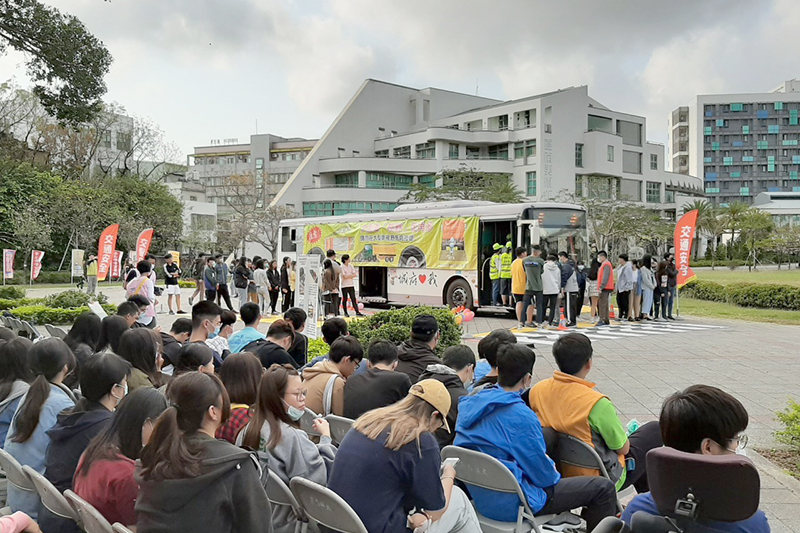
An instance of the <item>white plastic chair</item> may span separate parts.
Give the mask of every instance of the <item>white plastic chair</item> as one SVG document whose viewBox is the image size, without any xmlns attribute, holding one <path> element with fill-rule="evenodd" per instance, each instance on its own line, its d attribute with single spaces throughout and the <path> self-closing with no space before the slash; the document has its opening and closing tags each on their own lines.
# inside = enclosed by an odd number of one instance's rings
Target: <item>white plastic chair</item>
<svg viewBox="0 0 800 533">
<path fill-rule="evenodd" d="M 64 496 L 75 510 L 80 518 L 83 529 L 86 533 L 115 533 L 110 523 L 103 517 L 101 513 L 71 490 L 65 490 Z"/>
<path fill-rule="evenodd" d="M 30 336 L 30 340 L 35 341 L 39 339 L 43 338 L 43 335 L 39 332 L 37 328 L 27 321 L 22 321 L 22 325 L 24 329 Z"/>
<path fill-rule="evenodd" d="M 9 483 L 19 490 L 30 492 L 36 492 L 36 488 L 28 475 L 24 472 L 22 467 L 16 459 L 4 450 L 0 449 L 0 465 L 5 473 Z"/>
<path fill-rule="evenodd" d="M 495 458 L 483 453 L 451 445 L 442 449 L 441 455 L 442 459 L 459 458 L 456 468 L 456 478 L 466 484 L 497 492 L 517 495 L 520 503 L 516 522 L 503 522 L 487 518 L 475 510 L 483 533 L 527 533 L 540 531 L 540 526 L 553 519 L 556 515 L 545 515 L 535 516 L 528 503 L 525 495 L 515 477 L 505 465 Z"/>
<path fill-rule="evenodd" d="M 295 496 L 290 489 L 276 473 L 269 469 L 269 478 L 267 483 L 266 492 L 270 502 L 273 506 L 286 506 L 290 507 L 296 519 L 295 533 L 305 533 L 308 529 L 308 518 Z"/>
<path fill-rule="evenodd" d="M 50 324 L 45 324 L 45 329 L 47 330 L 51 337 L 58 338 L 63 340 L 67 336 L 67 332 L 62 329 L 57 327 Z"/>
<path fill-rule="evenodd" d="M 41 502 L 45 508 L 55 515 L 62 518 L 74 521 L 80 525 L 81 523 L 78 514 L 66 499 L 51 482 L 28 465 L 22 467 L 23 472 L 28 475 L 40 497 Z"/>
<path fill-rule="evenodd" d="M 369 533 L 361 520 L 352 508 L 339 496 L 329 489 L 305 479 L 297 477 L 291 480 L 291 489 L 309 518 L 317 526 L 322 526 L 341 533 Z"/>
<path fill-rule="evenodd" d="M 112 525 L 112 529 L 114 533 L 133 533 L 132 531 L 122 524 L 120 523 L 116 523 Z"/>
<path fill-rule="evenodd" d="M 338 446 L 342 441 L 344 437 L 351 428 L 354 420 L 347 418 L 330 414 L 326 418 L 330 426 L 331 437 L 334 443 Z"/>
</svg>

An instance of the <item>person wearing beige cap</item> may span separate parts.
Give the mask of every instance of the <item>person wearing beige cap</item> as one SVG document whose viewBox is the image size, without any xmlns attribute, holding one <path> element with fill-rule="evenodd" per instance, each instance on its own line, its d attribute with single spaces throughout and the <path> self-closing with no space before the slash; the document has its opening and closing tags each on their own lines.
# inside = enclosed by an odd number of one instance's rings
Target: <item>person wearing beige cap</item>
<svg viewBox="0 0 800 533">
<path fill-rule="evenodd" d="M 438 442 L 432 433 L 441 428 L 451 431 L 446 419 L 451 406 L 451 397 L 445 386 L 436 379 L 424 379 L 413 385 L 404 399 L 392 405 L 367 412 L 356 420 L 339 447 L 328 487 L 344 499 L 358 515 L 370 533 L 402 532 L 425 526 L 428 533 L 480 533 L 480 527 L 474 510 L 465 493 L 454 485 L 455 468 L 448 464 L 442 468 Z"/>
</svg>

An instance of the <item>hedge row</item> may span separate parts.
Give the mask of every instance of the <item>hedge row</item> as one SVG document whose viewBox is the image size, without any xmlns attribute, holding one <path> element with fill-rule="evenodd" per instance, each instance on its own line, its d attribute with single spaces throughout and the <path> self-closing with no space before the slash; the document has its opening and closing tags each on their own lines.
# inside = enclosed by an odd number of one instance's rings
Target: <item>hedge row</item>
<svg viewBox="0 0 800 533">
<path fill-rule="evenodd" d="M 350 334 L 358 338 L 366 350 L 370 342 L 375 339 L 385 339 L 397 343 L 407 340 L 410 336 L 412 322 L 418 315 L 425 314 L 433 315 L 436 319 L 440 330 L 440 339 L 436 352 L 440 356 L 447 347 L 457 345 L 461 343 L 462 330 L 460 325 L 456 324 L 454 316 L 448 309 L 439 309 L 423 306 L 411 306 L 400 309 L 394 309 L 378 312 L 365 318 L 351 322 L 349 328 Z"/>
<path fill-rule="evenodd" d="M 54 308 L 43 305 L 28 305 L 14 308 L 9 311 L 16 318 L 40 325 L 47 324 L 62 325 L 67 324 L 71 325 L 82 314 L 90 311 L 89 306 L 84 306 L 73 308 Z M 117 306 L 107 304 L 102 306 L 106 313 L 110 314 L 116 314 Z"/>
<path fill-rule="evenodd" d="M 792 310 L 800 310 L 800 287 L 775 284 L 738 284 L 722 285 L 711 281 L 695 280 L 684 286 L 681 292 L 688 297 L 708 301 L 724 302 L 745 307 Z"/>
</svg>

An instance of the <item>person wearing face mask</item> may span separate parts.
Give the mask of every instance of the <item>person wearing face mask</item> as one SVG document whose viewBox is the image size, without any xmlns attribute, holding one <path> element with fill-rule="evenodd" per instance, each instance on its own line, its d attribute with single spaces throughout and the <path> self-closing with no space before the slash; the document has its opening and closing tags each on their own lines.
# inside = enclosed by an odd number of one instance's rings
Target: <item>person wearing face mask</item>
<svg viewBox="0 0 800 533">
<path fill-rule="evenodd" d="M 237 315 L 233 311 L 227 310 L 222 310 L 220 317 L 220 326 L 215 331 L 215 335 L 205 341 L 207 345 L 220 355 L 223 360 L 230 354 L 230 350 L 229 339 L 233 332 L 234 326 L 237 320 Z"/>
<path fill-rule="evenodd" d="M 72 487 L 72 480 L 81 456 L 93 438 L 107 427 L 111 420 L 115 409 L 127 392 L 127 382 L 131 372 L 131 365 L 117 354 L 107 353 L 97 354 L 85 360 L 81 372 L 80 386 L 83 396 L 74 407 L 61 412 L 54 427 L 46 432 L 51 441 L 46 453 L 44 476 L 61 492 Z M 80 531 L 74 521 L 62 518 L 41 507 L 38 519 L 39 523 L 45 532 L 76 532 Z M 144 333 L 153 333 L 148 329 L 140 329 Z"/>
<path fill-rule="evenodd" d="M 455 427 L 458 415 L 458 403 L 460 398 L 468 394 L 467 388 L 471 386 L 474 379 L 475 364 L 476 360 L 472 349 L 465 345 L 458 345 L 447 348 L 444 352 L 442 358 L 442 364 L 428 366 L 425 372 L 420 376 L 420 380 L 429 379 L 435 379 L 443 383 L 451 397 L 451 406 L 447 415 L 448 427 Z M 441 428 L 434 434 L 441 448 L 453 443 L 454 434 Z"/>
<path fill-rule="evenodd" d="M 138 496 L 139 487 L 134 479 L 135 461 L 139 459 L 142 448 L 147 444 L 152 433 L 154 422 L 168 407 L 167 399 L 163 394 L 151 388 L 144 388 L 130 393 L 121 401 L 108 426 L 92 440 L 80 458 L 73 481 L 73 491 L 94 507 L 111 523 L 120 523 L 128 527 L 137 525 L 134 504 Z"/>
<path fill-rule="evenodd" d="M 238 445 L 270 454 L 269 468 L 288 485 L 293 477 L 301 477 L 326 487 L 337 449 L 331 442 L 329 423 L 321 418 L 314 420 L 314 429 L 321 435 L 319 444 L 312 443 L 305 431 L 299 428 L 299 419 L 304 415 L 307 392 L 296 369 L 290 365 L 273 365 L 262 375 L 259 386 L 258 397 L 251 420 L 239 434 L 237 441 Z M 295 530 L 296 518 L 289 507 L 276 505 L 272 514 L 273 529 L 277 533 L 289 533 Z"/>
<path fill-rule="evenodd" d="M 296 368 L 297 364 L 287 351 L 293 345 L 295 332 L 291 323 L 283 319 L 279 319 L 272 323 L 269 328 L 265 339 L 258 339 L 244 346 L 240 351 L 254 353 L 260 360 L 262 365 L 265 369 L 269 368 L 274 364 L 284 365 L 289 364 Z"/>
<path fill-rule="evenodd" d="M 750 418 L 743 405 L 734 397 L 718 388 L 706 385 L 693 385 L 683 391 L 675 393 L 664 401 L 659 419 L 664 445 L 683 452 L 710 456 L 733 454 L 743 454 L 747 443 L 746 429 Z M 692 525 L 691 531 L 695 533 L 769 533 L 770 527 L 763 511 L 759 510 L 747 520 L 736 522 L 703 522 Z M 622 515 L 622 520 L 629 526 L 635 512 L 641 512 L 662 517 L 650 492 L 636 496 L 628 505 Z"/>
<path fill-rule="evenodd" d="M 213 302 L 213 298 L 208 298 L 207 300 L 199 302 L 192 307 L 192 332 L 189 339 L 189 343 L 201 343 L 205 344 L 206 340 L 213 334 L 219 332 L 222 324 L 221 316 L 222 312 L 222 308 Z M 222 363 L 222 354 L 216 351 L 212 348 L 215 368 L 219 368 Z"/>
<path fill-rule="evenodd" d="M 488 454 L 502 461 L 520 482 L 522 490 L 532 511 L 537 515 L 556 514 L 580 507 L 586 507 L 583 516 L 587 523 L 587 531 L 592 531 L 603 518 L 616 515 L 616 491 L 613 483 L 607 478 L 583 476 L 563 479 L 551 459 L 547 456 L 542 427 L 535 412 L 529 408 L 523 398 L 524 392 L 531 385 L 535 354 L 530 348 L 519 344 L 501 346 L 497 357 L 498 385 L 461 399 L 454 445 Z M 473 486 L 469 486 L 477 511 L 488 518 L 505 522 L 515 522 L 518 516 L 519 498 L 515 493 L 506 494 Z"/>
<path fill-rule="evenodd" d="M 329 358 L 303 371 L 304 384 L 308 391 L 307 404 L 311 410 L 323 416 L 330 414 L 342 416 L 344 411 L 344 390 L 346 380 L 354 374 L 361 364 L 363 357 L 363 349 L 358 340 L 353 337 L 341 337 L 331 344 Z"/>
<path fill-rule="evenodd" d="M 376 339 L 369 344 L 367 351 L 368 359 L 366 372 L 354 374 L 347 379 L 344 390 L 344 416 L 354 420 L 366 412 L 378 408 L 393 404 L 406 396 L 411 386 L 411 382 L 406 374 L 395 371 L 398 363 L 397 347 L 391 341 Z"/>
</svg>

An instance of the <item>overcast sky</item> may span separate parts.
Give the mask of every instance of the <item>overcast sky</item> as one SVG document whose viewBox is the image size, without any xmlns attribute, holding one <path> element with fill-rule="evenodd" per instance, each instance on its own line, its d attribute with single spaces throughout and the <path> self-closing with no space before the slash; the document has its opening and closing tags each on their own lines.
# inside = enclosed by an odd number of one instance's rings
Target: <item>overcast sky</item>
<svg viewBox="0 0 800 533">
<path fill-rule="evenodd" d="M 647 0 L 434 0 L 60 0 L 47 2 L 77 16 L 107 46 L 114 59 L 107 81 L 107 100 L 121 103 L 130 113 L 151 117 L 185 153 L 212 140 L 237 137 L 241 142 L 258 133 L 319 138 L 366 77 L 421 88 L 431 86 L 501 99 L 517 98 L 574 85 L 588 85 L 591 96 L 612 109 L 648 117 L 648 140 L 665 142 L 667 113 L 697 94 L 767 91 L 800 74 L 800 47 L 795 36 L 800 23 L 800 4 L 794 0 L 676 0 L 658 2 Z M 14 52 L 0 59 L 0 75 L 27 84 L 20 56 Z"/>
</svg>

